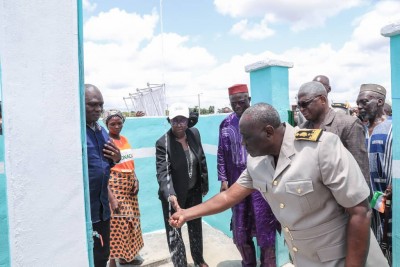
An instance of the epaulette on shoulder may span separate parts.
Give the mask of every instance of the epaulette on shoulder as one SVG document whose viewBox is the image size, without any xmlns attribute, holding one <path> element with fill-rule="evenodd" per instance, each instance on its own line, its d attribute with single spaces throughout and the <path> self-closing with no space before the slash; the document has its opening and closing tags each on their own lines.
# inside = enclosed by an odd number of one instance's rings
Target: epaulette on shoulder
<svg viewBox="0 0 400 267">
<path fill-rule="evenodd" d="M 349 107 L 349 105 L 345 103 L 332 103 L 331 107 L 334 108 L 339 108 L 348 109 Z"/>
<path fill-rule="evenodd" d="M 322 129 L 300 129 L 302 130 L 298 130 L 295 135 L 295 140 L 303 140 L 317 142 L 319 139 L 322 133 Z"/>
</svg>

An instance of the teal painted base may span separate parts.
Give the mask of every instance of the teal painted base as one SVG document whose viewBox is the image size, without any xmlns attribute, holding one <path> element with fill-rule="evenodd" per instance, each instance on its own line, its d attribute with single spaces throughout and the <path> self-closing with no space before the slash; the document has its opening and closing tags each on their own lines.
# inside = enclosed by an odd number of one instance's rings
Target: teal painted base
<svg viewBox="0 0 400 267">
<path fill-rule="evenodd" d="M 0 174 L 0 267 L 6 267 L 11 266 L 10 259 L 9 231 L 8 213 L 7 200 L 7 185 L 6 176 L 4 172 Z M 4 137 L 2 134 L 0 137 L 0 164 L 4 164 Z"/>
<path fill-rule="evenodd" d="M 5 173 L 5 163 L 4 135 L 0 135 L 0 267 L 6 267 L 11 266 L 9 235 L 8 208 L 7 193 L 7 181 Z M 1 63 L 0 65 L 0 93 L 1 95 L 2 84 L 2 80 Z M 2 115 L 4 119 L 4 114 L 2 114 Z M 3 99 L 3 97 L 0 98 Z"/>
<path fill-rule="evenodd" d="M 289 252 L 287 247 L 284 243 L 284 239 L 283 235 L 277 234 L 276 243 L 276 252 L 277 266 L 282 266 L 285 264 L 290 262 L 289 257 Z"/>
</svg>

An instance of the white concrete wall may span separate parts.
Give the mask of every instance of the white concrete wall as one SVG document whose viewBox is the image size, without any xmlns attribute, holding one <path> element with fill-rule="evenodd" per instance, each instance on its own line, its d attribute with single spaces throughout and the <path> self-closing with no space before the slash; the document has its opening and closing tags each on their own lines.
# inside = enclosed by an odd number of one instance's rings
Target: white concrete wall
<svg viewBox="0 0 400 267">
<path fill-rule="evenodd" d="M 54 0 L 0 0 L 0 55 L 2 70 L 3 98 L 4 108 L 5 158 L 7 182 L 11 261 L 12 266 L 88 266 L 83 180 L 79 95 L 79 85 L 77 0 L 58 1 Z"/>
</svg>

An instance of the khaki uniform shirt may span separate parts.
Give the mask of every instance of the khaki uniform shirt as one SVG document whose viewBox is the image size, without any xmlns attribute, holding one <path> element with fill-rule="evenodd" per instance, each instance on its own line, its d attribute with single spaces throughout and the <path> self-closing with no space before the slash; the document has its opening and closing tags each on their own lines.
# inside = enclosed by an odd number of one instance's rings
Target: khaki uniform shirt
<svg viewBox="0 0 400 267">
<path fill-rule="evenodd" d="M 344 208 L 354 207 L 369 197 L 369 188 L 354 158 L 342 144 L 337 135 L 324 131 L 317 142 L 301 140 L 295 140 L 295 131 L 292 126 L 287 125 L 277 165 L 275 168 L 273 156 L 248 157 L 247 168 L 238 179 L 237 183 L 247 188 L 253 188 L 259 190 L 270 205 L 276 217 L 280 221 L 287 245 L 294 261 L 295 266 L 301 267 L 344 266 L 346 254 L 346 229 L 349 217 Z"/>
</svg>

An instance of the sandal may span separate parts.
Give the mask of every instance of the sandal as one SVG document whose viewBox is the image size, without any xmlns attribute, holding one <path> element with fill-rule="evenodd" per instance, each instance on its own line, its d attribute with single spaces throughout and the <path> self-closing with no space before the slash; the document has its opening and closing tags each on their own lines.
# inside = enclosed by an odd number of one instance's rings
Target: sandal
<svg viewBox="0 0 400 267">
<path fill-rule="evenodd" d="M 137 255 L 132 261 L 128 262 L 127 261 L 123 259 L 119 259 L 119 264 L 122 265 L 139 265 L 143 264 L 144 260 L 140 255 Z"/>
</svg>

